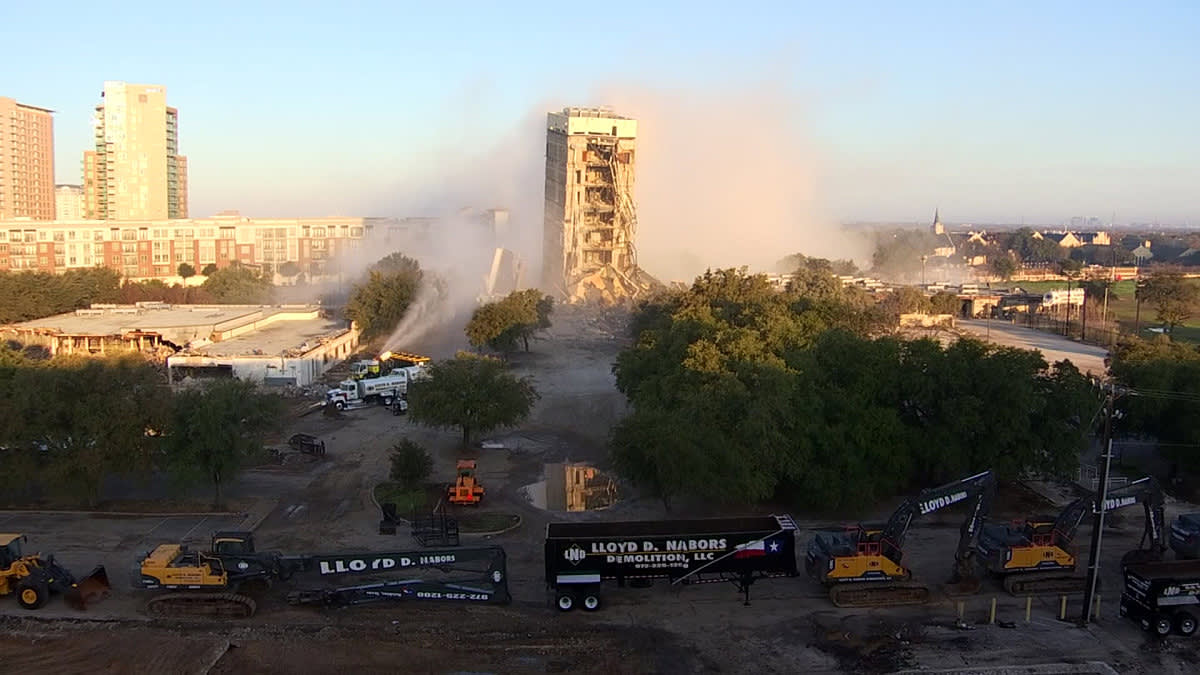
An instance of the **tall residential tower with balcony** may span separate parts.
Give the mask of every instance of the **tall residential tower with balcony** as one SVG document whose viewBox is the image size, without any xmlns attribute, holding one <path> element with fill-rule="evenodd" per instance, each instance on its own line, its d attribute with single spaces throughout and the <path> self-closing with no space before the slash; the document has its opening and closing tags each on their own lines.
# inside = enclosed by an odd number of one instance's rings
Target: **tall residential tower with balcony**
<svg viewBox="0 0 1200 675">
<path fill-rule="evenodd" d="M 55 216 L 54 157 L 52 111 L 20 103 L 10 98 L 0 97 L 0 219 L 25 218 L 36 220 L 53 220 Z"/>
<path fill-rule="evenodd" d="M 166 87 L 111 81 L 105 82 L 102 103 L 96 106 L 93 121 L 95 149 L 84 154 L 83 173 L 86 218 L 105 220 L 153 220 L 187 218 L 187 159 L 178 154 L 178 114 L 176 109 L 166 106 Z"/>
</svg>

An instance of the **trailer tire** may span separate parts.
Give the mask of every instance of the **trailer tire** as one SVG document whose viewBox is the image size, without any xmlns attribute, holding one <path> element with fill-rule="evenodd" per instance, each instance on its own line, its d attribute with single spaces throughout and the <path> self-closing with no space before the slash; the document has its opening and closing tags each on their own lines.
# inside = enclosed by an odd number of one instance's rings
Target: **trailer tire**
<svg viewBox="0 0 1200 675">
<path fill-rule="evenodd" d="M 574 593 L 569 591 L 559 591 L 556 595 L 556 605 L 560 611 L 567 612 L 575 608 L 576 599 Z"/>
<path fill-rule="evenodd" d="M 582 599 L 582 608 L 586 611 L 595 611 L 599 610 L 602 604 L 600 594 L 597 592 L 587 592 Z"/>
<path fill-rule="evenodd" d="M 1157 636 L 1162 637 L 1169 635 L 1173 627 L 1173 623 L 1170 616 L 1164 614 L 1156 616 L 1153 622 L 1152 630 Z"/>
<path fill-rule="evenodd" d="M 1197 618 L 1190 612 L 1181 610 L 1175 613 L 1175 629 L 1178 634 L 1186 637 L 1195 634 L 1197 627 Z"/>
<path fill-rule="evenodd" d="M 339 400 L 334 403 L 334 407 L 339 411 L 341 411 L 345 409 L 345 404 L 344 402 Z"/>
</svg>

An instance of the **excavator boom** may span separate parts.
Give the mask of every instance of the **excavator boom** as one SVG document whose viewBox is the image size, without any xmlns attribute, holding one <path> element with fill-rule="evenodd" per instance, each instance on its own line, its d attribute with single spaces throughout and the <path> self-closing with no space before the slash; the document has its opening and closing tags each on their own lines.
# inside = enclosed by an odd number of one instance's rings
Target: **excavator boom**
<svg viewBox="0 0 1200 675">
<path fill-rule="evenodd" d="M 874 529 L 861 525 L 849 530 L 818 532 L 809 545 L 806 558 L 807 571 L 830 587 L 830 598 L 838 607 L 875 607 L 925 603 L 931 598 L 929 586 L 909 582 L 912 573 L 902 565 L 904 539 L 914 519 L 960 503 L 969 503 L 970 510 L 961 527 L 952 576 L 945 590 L 950 596 L 974 593 L 981 587 L 973 565 L 978 537 L 994 496 L 995 480 L 993 473 L 989 470 L 935 488 L 924 490 L 903 502 L 881 529 Z"/>
</svg>

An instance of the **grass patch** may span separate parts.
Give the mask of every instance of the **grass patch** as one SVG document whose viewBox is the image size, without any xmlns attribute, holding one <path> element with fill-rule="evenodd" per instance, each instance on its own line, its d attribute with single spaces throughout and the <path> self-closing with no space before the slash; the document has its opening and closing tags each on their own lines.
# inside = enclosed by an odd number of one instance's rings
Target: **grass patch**
<svg viewBox="0 0 1200 675">
<path fill-rule="evenodd" d="M 375 485 L 374 494 L 377 504 L 396 503 L 397 514 L 403 517 L 414 512 L 428 513 L 434 505 L 429 502 L 430 489 L 426 486 L 408 487 L 396 482 L 389 481 Z"/>
<path fill-rule="evenodd" d="M 458 519 L 460 532 L 491 532 L 503 530 L 513 526 L 520 522 L 520 517 L 514 514 L 500 513 L 488 513 L 459 513 L 454 516 Z"/>
</svg>

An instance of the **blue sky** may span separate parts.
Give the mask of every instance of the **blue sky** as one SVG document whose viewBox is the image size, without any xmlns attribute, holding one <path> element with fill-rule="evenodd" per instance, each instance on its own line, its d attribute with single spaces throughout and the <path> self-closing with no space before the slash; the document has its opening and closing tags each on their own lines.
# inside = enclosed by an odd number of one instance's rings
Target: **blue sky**
<svg viewBox="0 0 1200 675">
<path fill-rule="evenodd" d="M 936 205 L 950 221 L 1056 222 L 1071 215 L 1117 215 L 1117 219 L 1200 223 L 1200 49 L 1200 2 L 608 2 L 604 3 L 214 2 L 125 2 L 117 3 L 20 3 L 0 16 L 0 42 L 7 53 L 37 56 L 0 69 L 0 95 L 56 110 L 56 165 L 59 182 L 78 182 L 80 156 L 89 141 L 88 118 L 105 80 L 163 84 L 180 115 L 181 152 L 189 156 L 193 216 L 233 207 L 252 215 L 328 215 L 422 204 L 418 193 L 471 164 L 473 157 L 545 108 L 600 103 L 596 93 L 630 86 L 687 99 L 738 101 L 748 81 L 783 91 L 788 110 L 764 109 L 747 99 L 744 124 L 749 130 L 765 115 L 782 116 L 784 133 L 795 134 L 811 154 L 808 177 L 823 211 L 837 219 L 926 219 Z M 529 137 L 528 156 L 540 162 L 542 143 Z"/>
</svg>

